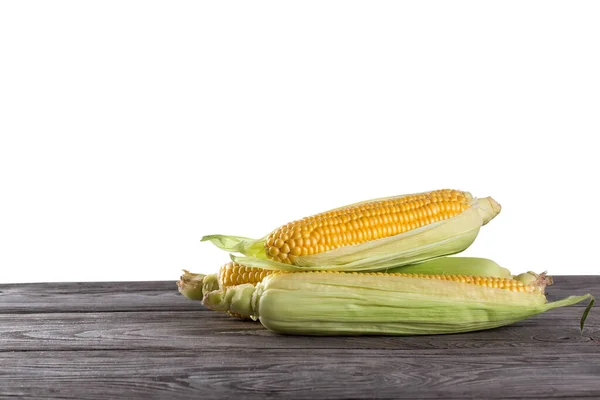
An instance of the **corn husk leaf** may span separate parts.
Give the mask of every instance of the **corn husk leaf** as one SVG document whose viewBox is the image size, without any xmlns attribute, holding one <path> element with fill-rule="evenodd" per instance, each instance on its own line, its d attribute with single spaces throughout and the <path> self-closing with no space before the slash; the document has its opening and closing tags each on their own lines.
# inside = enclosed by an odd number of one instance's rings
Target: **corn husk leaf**
<svg viewBox="0 0 600 400">
<path fill-rule="evenodd" d="M 392 273 L 421 274 L 436 275 L 458 275 L 488 277 L 509 278 L 513 278 L 510 270 L 502 267 L 492 260 L 484 258 L 474 257 L 467 257 L 445 256 L 418 263 L 387 269 L 381 272 Z"/>
</svg>

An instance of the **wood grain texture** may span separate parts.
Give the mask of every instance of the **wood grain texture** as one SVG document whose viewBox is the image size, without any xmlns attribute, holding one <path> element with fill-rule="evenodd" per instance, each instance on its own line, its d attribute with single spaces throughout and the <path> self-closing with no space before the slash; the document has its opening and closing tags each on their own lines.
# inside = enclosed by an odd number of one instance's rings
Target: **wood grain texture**
<svg viewBox="0 0 600 400">
<path fill-rule="evenodd" d="M 449 335 L 390 337 L 331 337 L 319 338 L 300 336 L 283 336 L 265 330 L 259 323 L 239 320 L 218 312 L 181 312 L 99 313 L 54 313 L 48 314 L 0 315 L 0 351 L 36 350 L 102 350 L 119 349 L 142 350 L 175 350 L 196 349 L 200 340 L 205 349 L 244 349 L 250 345 L 256 349 L 267 350 L 272 348 L 323 349 L 363 348 L 384 349 L 388 348 L 461 350 L 465 348 L 507 351 L 515 348 L 536 347 L 545 344 L 554 348 L 566 346 L 587 346 L 591 340 L 600 343 L 600 314 L 592 312 L 589 316 L 583 334 L 579 328 L 579 320 L 583 310 L 576 307 L 564 307 L 508 326 L 486 331 Z M 548 330 L 550 324 L 554 329 Z"/>
<path fill-rule="evenodd" d="M 171 399 L 222 398 L 516 398 L 600 398 L 600 313 L 593 309 L 581 334 L 578 325 L 584 304 L 557 309 L 510 326 L 485 331 L 451 335 L 400 337 L 311 337 L 278 335 L 267 331 L 258 323 L 237 320 L 224 314 L 210 311 L 178 294 L 173 282 L 89 283 L 0 285 L 0 398 L 48 399 L 165 398 Z M 600 276 L 573 277 L 558 276 L 549 291 L 549 299 L 587 293 L 600 295 Z"/>
<path fill-rule="evenodd" d="M 108 351 L 88 352 L 84 351 L 8 353 L 0 354 L 3 371 L 0 382 L 4 394 L 24 398 L 59 398 L 82 399 L 117 398 L 164 398 L 173 399 L 196 398 L 303 398 L 499 398 L 552 398 L 570 396 L 600 397 L 600 362 L 597 354 L 578 352 L 559 355 L 540 352 L 534 349 L 497 355 L 465 351 L 460 354 L 446 354 L 442 351 L 372 350 L 337 349 L 333 350 L 310 350 L 300 353 L 295 349 L 275 349 L 260 353 L 252 348 L 233 352 L 215 351 L 140 352 L 132 351 Z"/>
<path fill-rule="evenodd" d="M 80 283 L 18 284 L 0 285 L 0 313 L 89 312 L 104 312 L 195 310 L 203 308 L 198 303 L 187 301 L 177 291 L 175 281 L 169 282 L 98 282 Z"/>
</svg>

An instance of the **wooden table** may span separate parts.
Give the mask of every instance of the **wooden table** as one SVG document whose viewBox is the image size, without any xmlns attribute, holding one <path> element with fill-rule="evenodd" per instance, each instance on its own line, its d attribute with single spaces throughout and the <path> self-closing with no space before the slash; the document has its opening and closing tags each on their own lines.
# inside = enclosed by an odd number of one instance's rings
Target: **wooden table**
<svg viewBox="0 0 600 400">
<path fill-rule="evenodd" d="M 292 337 L 270 333 L 254 322 L 244 322 L 207 309 L 178 295 L 174 282 L 121 282 L 117 283 L 69 283 L 0 285 L 0 398 L 63 399 L 92 399 L 161 398 L 165 399 L 252 398 L 528 398 L 580 397 L 600 398 L 600 310 L 592 309 L 583 334 L 578 330 L 584 304 L 558 309 L 508 327 L 466 334 L 411 337 Z M 573 294 L 600 294 L 600 276 L 558 276 L 549 291 L 550 300 Z"/>
</svg>

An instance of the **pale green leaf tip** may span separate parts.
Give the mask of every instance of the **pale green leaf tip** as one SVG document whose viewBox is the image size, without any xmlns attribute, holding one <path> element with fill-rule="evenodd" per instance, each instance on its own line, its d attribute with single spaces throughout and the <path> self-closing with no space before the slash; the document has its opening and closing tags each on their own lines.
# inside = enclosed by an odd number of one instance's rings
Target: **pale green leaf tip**
<svg viewBox="0 0 600 400">
<path fill-rule="evenodd" d="M 588 294 L 590 301 L 588 305 L 584 311 L 580 322 L 580 330 L 582 334 L 583 332 L 584 324 L 590 311 L 593 306 L 595 302 L 595 297 L 590 294 Z"/>
</svg>

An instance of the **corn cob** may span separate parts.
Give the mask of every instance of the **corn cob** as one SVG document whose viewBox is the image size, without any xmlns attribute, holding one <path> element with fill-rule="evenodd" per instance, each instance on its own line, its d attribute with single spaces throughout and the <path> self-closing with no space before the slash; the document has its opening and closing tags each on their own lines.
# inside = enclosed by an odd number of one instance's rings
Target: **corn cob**
<svg viewBox="0 0 600 400">
<path fill-rule="evenodd" d="M 411 195 L 390 199 L 356 204 L 305 218 L 285 225 L 272 232 L 267 238 L 265 245 L 267 255 L 274 260 L 286 263 L 293 263 L 297 257 L 321 253 L 345 246 L 350 246 L 399 234 L 433 223 L 451 218 L 461 213 L 470 207 L 471 196 L 463 192 L 447 190 L 442 190 L 421 194 Z"/>
<path fill-rule="evenodd" d="M 580 325 L 581 329 L 594 300 L 590 294 L 582 296 L 572 296 L 555 302 L 547 303 L 544 293 L 545 286 L 551 281 L 543 274 L 535 276 L 533 282 L 525 283 L 514 279 L 439 275 L 435 276 L 403 274 L 386 274 L 379 272 L 354 273 L 334 272 L 303 272 L 294 274 L 272 274 L 256 285 L 244 284 L 210 292 L 204 295 L 203 304 L 211 309 L 249 315 L 258 320 L 269 330 L 284 334 L 321 335 L 378 335 L 439 334 L 463 332 L 487 329 L 507 325 L 554 308 L 575 304 L 589 298 L 590 302 L 584 313 Z"/>
<path fill-rule="evenodd" d="M 246 265 L 268 269 L 289 270 L 337 270 L 344 271 L 383 270 L 459 252 L 467 248 L 475 239 L 481 226 L 486 224 L 500 212 L 501 206 L 491 198 L 476 199 L 467 192 L 445 189 L 430 192 L 379 199 L 358 203 L 319 214 L 286 224 L 261 239 L 251 239 L 237 236 L 211 235 L 203 237 L 201 241 L 209 241 L 226 251 L 241 253 L 246 257 L 232 256 L 232 260 Z"/>
<path fill-rule="evenodd" d="M 278 271 L 249 267 L 234 262 L 230 262 L 221 266 L 218 273 L 208 275 L 192 273 L 185 270 L 177 284 L 179 291 L 186 297 L 192 300 L 202 300 L 205 294 L 209 292 L 247 283 L 254 285 L 260 282 L 268 275 L 275 273 L 291 273 L 287 271 Z M 443 257 L 418 264 L 389 269 L 385 273 L 399 273 L 438 275 L 453 275 L 487 277 L 508 278 L 512 277 L 509 270 L 501 267 L 491 260 L 481 258 L 461 257 Z M 521 280 L 531 279 L 532 273 L 518 275 Z M 234 314 L 241 318 L 250 318 L 246 315 Z"/>
</svg>

